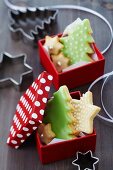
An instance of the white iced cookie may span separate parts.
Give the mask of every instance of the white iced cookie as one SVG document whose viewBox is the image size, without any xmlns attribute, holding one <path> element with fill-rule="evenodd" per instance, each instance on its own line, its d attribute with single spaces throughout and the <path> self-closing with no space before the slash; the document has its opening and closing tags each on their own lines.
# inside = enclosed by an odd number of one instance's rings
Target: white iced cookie
<svg viewBox="0 0 113 170">
<path fill-rule="evenodd" d="M 73 32 L 75 27 L 77 27 L 75 26 L 79 24 L 83 21 L 79 18 L 76 19 L 76 20 L 66 27 L 63 33 L 63 36 L 68 35 Z"/>
</svg>

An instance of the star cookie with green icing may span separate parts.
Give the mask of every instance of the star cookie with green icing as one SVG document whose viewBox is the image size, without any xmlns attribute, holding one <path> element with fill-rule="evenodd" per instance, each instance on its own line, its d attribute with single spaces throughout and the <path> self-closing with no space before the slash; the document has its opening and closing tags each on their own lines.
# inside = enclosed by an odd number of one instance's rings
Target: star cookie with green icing
<svg viewBox="0 0 113 170">
<path fill-rule="evenodd" d="M 74 113 L 73 114 L 73 115 L 77 120 L 75 124 L 73 125 L 75 125 L 75 129 L 78 131 L 84 132 L 88 134 L 94 133 L 93 132 L 93 121 L 95 117 L 98 113 L 100 111 L 100 107 L 93 105 L 92 93 L 89 91 L 84 94 L 83 95 L 80 99 L 81 100 L 72 99 L 72 103 L 75 109 Z"/>
<path fill-rule="evenodd" d="M 69 35 L 65 37 L 61 37 L 60 40 L 60 41 L 64 46 L 61 51 L 63 52 L 64 56 L 68 57 L 70 60 L 70 65 L 73 64 L 83 61 L 87 62 L 91 62 L 93 61 L 90 56 L 90 55 L 94 53 L 93 48 L 91 46 L 92 43 L 94 43 L 94 40 L 92 36 L 91 37 L 92 31 L 89 20 L 88 19 L 84 19 L 83 21 L 78 24 L 77 23 L 75 28 L 74 26 L 74 29 Z"/>
<path fill-rule="evenodd" d="M 44 48 L 48 51 L 50 55 L 53 54 L 54 55 L 58 55 L 59 51 L 60 52 L 63 47 L 64 46 L 60 43 L 59 38 L 58 36 L 53 37 L 47 36 L 45 38 Z"/>
<path fill-rule="evenodd" d="M 80 133 L 74 129 L 74 124 L 76 121 L 76 117 L 75 119 L 72 113 L 74 112 L 74 108 L 72 104 L 71 103 L 72 99 L 70 95 L 67 87 L 65 86 L 61 86 L 58 91 L 54 93 L 53 98 L 52 98 L 48 101 L 46 109 L 44 114 L 44 118 L 43 122 L 46 123 L 51 123 L 52 130 L 55 134 L 57 139 L 58 138 L 63 139 L 67 139 L 76 138 L 74 137 Z"/>
</svg>

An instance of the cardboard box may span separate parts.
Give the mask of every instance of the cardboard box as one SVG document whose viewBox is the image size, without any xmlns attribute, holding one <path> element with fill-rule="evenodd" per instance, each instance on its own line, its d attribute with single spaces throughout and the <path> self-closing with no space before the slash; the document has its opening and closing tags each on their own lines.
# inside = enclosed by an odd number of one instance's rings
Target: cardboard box
<svg viewBox="0 0 113 170">
<path fill-rule="evenodd" d="M 48 72 L 52 75 L 53 75 L 54 79 L 53 78 L 53 83 L 56 89 L 63 85 L 67 85 L 68 88 L 71 89 L 76 87 L 79 86 L 83 85 L 92 81 L 93 81 L 100 76 L 103 75 L 104 71 L 105 60 L 103 56 L 96 46 L 96 44 L 94 44 L 94 48 L 98 58 L 98 61 L 95 61 L 93 62 L 77 68 L 75 68 L 65 72 L 59 73 L 58 72 L 55 67 L 50 58 L 50 57 L 43 47 L 43 45 L 45 41 L 44 39 L 38 41 L 39 50 L 39 54 L 40 60 L 41 63 Z M 57 35 L 60 36 L 62 35 Z"/>
<path fill-rule="evenodd" d="M 43 164 L 50 163 L 55 161 L 64 159 L 69 158 L 73 156 L 75 156 L 77 151 L 84 152 L 88 151 L 90 150 L 94 152 L 95 151 L 96 141 L 96 134 L 95 130 L 92 134 L 70 140 L 68 140 L 61 142 L 48 145 L 43 145 L 40 140 L 40 138 L 38 132 L 36 134 L 36 138 L 37 148 L 39 156 L 40 159 Z M 72 92 L 74 93 L 70 93 L 73 98 L 79 99 L 81 95 L 80 92 Z"/>
</svg>

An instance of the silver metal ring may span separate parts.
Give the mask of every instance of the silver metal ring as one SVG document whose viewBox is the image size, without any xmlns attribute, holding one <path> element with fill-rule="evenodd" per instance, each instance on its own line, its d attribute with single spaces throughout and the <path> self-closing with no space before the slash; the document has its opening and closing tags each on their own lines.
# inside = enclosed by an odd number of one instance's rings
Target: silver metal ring
<svg viewBox="0 0 113 170">
<path fill-rule="evenodd" d="M 102 86 L 101 91 L 101 103 L 104 110 L 106 114 L 109 118 L 107 118 L 98 114 L 97 116 L 103 120 L 109 122 L 109 123 L 113 123 L 113 117 L 109 114 L 104 105 L 103 100 L 103 94 L 102 96 L 103 92 L 103 89 L 105 84 L 109 77 L 109 76 L 113 75 L 113 70 L 112 72 L 104 74 L 105 75 L 101 76 L 94 81 L 90 86 L 88 89 L 89 92 L 95 84 L 104 78 L 105 78 L 105 79 Z"/>
</svg>

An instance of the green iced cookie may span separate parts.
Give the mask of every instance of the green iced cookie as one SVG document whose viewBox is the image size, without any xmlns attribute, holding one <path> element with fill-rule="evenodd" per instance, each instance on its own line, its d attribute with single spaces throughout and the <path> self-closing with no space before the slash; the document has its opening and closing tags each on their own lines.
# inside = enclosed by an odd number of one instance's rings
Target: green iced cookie
<svg viewBox="0 0 113 170">
<path fill-rule="evenodd" d="M 70 102 L 72 99 L 66 86 L 61 86 L 59 90 L 58 91 L 54 93 L 54 97 L 48 101 L 46 110 L 45 111 L 44 119 L 43 122 L 46 123 L 51 123 L 52 131 L 55 133 L 56 137 L 56 138 L 65 139 L 70 139 L 74 137 L 73 135 L 74 133 L 74 126 L 71 125 L 77 120 L 73 117 L 72 113 L 74 112 L 74 108 Z"/>
<path fill-rule="evenodd" d="M 88 19 L 85 19 L 75 27 L 74 26 L 74 30 L 69 35 L 65 37 L 61 37 L 60 40 L 64 46 L 64 48 L 62 50 L 63 54 L 70 59 L 70 65 L 73 64 L 83 61 L 87 62 L 91 62 L 92 60 L 88 54 L 93 54 L 94 52 L 92 48 L 91 47 L 91 43 L 95 42 L 94 41 L 94 40 L 92 36 L 91 37 L 92 31 L 89 20 Z"/>
</svg>

